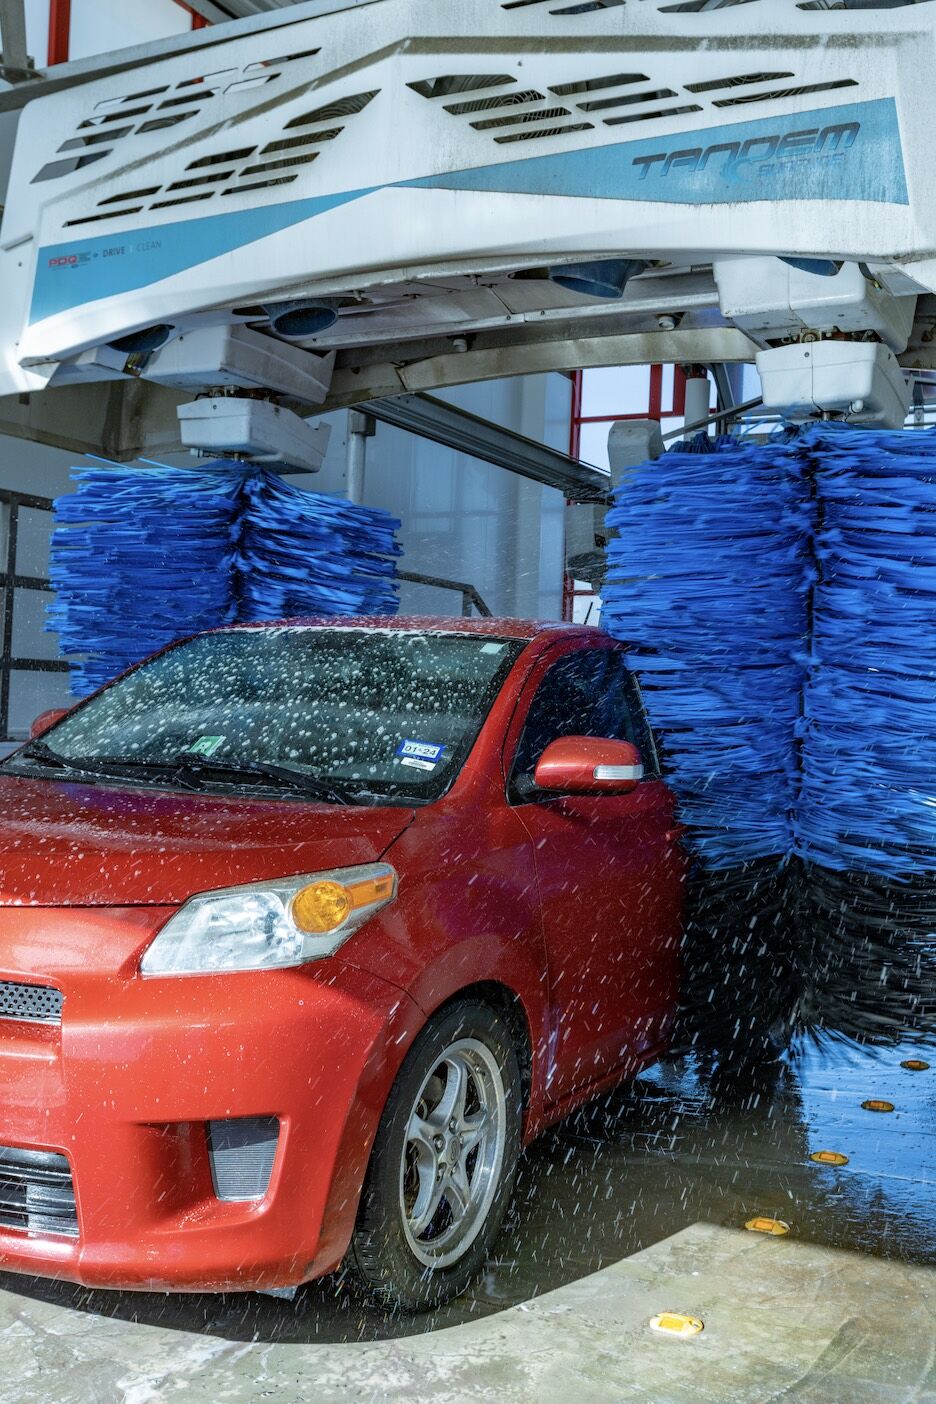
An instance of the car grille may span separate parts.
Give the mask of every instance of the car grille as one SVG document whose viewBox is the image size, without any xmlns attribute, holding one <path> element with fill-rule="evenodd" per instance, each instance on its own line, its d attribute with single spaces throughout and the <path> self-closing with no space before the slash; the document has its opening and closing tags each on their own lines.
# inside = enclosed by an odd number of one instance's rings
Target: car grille
<svg viewBox="0 0 936 1404">
<path fill-rule="evenodd" d="M 63 1155 L 49 1152 L 0 1147 L 0 1226 L 27 1231 L 30 1235 L 78 1237 L 78 1223 L 75 1196 L 69 1163 Z"/>
<path fill-rule="evenodd" d="M 0 1019 L 41 1022 L 52 1024 L 61 1022 L 63 999 L 61 991 L 49 986 L 5 981 L 0 981 Z"/>
</svg>

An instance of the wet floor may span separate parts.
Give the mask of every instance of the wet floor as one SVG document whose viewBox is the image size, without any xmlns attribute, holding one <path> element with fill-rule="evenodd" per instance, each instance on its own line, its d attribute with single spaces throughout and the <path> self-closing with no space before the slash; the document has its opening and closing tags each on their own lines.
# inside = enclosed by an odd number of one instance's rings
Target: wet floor
<svg viewBox="0 0 936 1404">
<path fill-rule="evenodd" d="M 478 1318 L 520 1304 L 633 1254 L 697 1222 L 739 1229 L 754 1216 L 783 1220 L 797 1239 L 915 1264 L 936 1265 L 936 1054 L 932 1045 L 911 1039 L 871 1051 L 849 1041 L 831 1040 L 821 1048 L 809 1043 L 798 1053 L 753 1072 L 721 1073 L 702 1058 L 686 1057 L 657 1064 L 628 1088 L 592 1105 L 542 1138 L 523 1157 L 513 1208 L 493 1257 L 473 1293 L 433 1316 L 391 1318 L 361 1306 L 335 1277 L 302 1289 L 293 1302 L 251 1295 L 168 1297 L 163 1295 L 103 1293 L 32 1279 L 0 1276 L 3 1288 L 71 1311 L 155 1325 L 229 1342 L 334 1343 L 406 1336 Z M 809 1156 L 829 1150 L 849 1158 L 843 1167 L 816 1164 Z M 864 1110 L 866 1100 L 892 1104 L 893 1111 Z M 925 1061 L 933 1066 L 915 1072 L 901 1066 L 907 1060 Z"/>
</svg>

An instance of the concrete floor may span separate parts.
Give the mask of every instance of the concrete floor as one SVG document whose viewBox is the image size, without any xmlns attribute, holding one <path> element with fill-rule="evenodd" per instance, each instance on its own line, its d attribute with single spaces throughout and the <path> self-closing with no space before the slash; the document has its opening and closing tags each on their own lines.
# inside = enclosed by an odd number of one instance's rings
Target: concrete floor
<svg viewBox="0 0 936 1404">
<path fill-rule="evenodd" d="M 292 1303 L 254 1296 L 188 1297 L 97 1293 L 27 1278 L 0 1277 L 0 1401 L 4 1404 L 137 1404 L 272 1400 L 279 1404 L 396 1401 L 564 1403 L 740 1404 L 800 1400 L 813 1404 L 935 1404 L 936 1232 L 936 1057 L 923 1046 L 904 1042 L 872 1055 L 842 1042 L 736 1082 L 688 1058 L 657 1066 L 628 1090 L 590 1108 L 544 1138 L 526 1154 L 507 1230 L 475 1291 L 435 1317 L 390 1319 L 364 1309 L 333 1280 L 309 1286 Z M 688 1341 L 657 1336 L 647 1325 L 652 1314 L 666 1309 L 691 1313 L 706 1322 L 703 1334 Z M 783 1218 L 792 1229 L 784 1239 L 743 1232 L 744 1221 L 755 1215 Z M 850 1157 L 842 1169 L 818 1166 L 807 1157 L 824 1148 Z M 899 1063 L 915 1056 L 934 1062 L 931 1071 L 907 1072 Z M 869 1097 L 893 1102 L 893 1114 L 862 1110 Z"/>
<path fill-rule="evenodd" d="M 430 1400 L 445 1404 L 491 1401 L 500 1404 L 607 1404 L 611 1401 L 651 1401 L 655 1404 L 765 1404 L 794 1399 L 809 1404 L 918 1404 L 936 1399 L 933 1335 L 936 1277 L 930 1270 L 700 1223 L 611 1267 L 493 1317 L 393 1340 L 320 1344 L 244 1344 L 217 1334 L 170 1330 L 121 1317 L 67 1311 L 47 1300 L 24 1305 L 11 1292 L 3 1293 L 0 1351 L 5 1382 L 3 1397 L 19 1404 L 179 1401 L 192 1404 L 263 1400 L 369 1404 Z M 688 1311 L 704 1320 L 704 1333 L 688 1340 L 664 1338 L 648 1328 L 649 1317 L 665 1308 Z"/>
</svg>

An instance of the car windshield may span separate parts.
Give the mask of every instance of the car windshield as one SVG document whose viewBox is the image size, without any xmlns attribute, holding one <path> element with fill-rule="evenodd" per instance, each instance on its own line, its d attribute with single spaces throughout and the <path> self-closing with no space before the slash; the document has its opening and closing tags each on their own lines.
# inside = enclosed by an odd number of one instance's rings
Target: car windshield
<svg viewBox="0 0 936 1404">
<path fill-rule="evenodd" d="M 106 781 L 108 767 L 121 768 L 139 783 L 165 782 L 202 786 L 283 784 L 295 775 L 298 789 L 321 781 L 320 797 L 335 800 L 369 791 L 386 802 L 409 797 L 431 799 L 443 793 L 457 774 L 522 643 L 480 635 L 310 627 L 272 627 L 215 632 L 180 644 L 116 682 L 8 761 L 8 769 L 62 776 L 86 764 L 89 774 Z"/>
</svg>

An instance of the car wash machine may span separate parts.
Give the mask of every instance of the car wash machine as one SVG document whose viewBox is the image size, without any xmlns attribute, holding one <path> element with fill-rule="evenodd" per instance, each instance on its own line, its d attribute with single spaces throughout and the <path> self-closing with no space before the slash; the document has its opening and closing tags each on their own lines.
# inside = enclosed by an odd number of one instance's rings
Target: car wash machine
<svg viewBox="0 0 936 1404">
<path fill-rule="evenodd" d="M 512 374 L 656 362 L 725 367 L 756 362 L 765 407 L 779 417 L 774 434 L 689 442 L 664 455 L 650 428 L 636 454 L 633 431 L 612 436 L 613 500 L 603 622 L 632 646 L 698 863 L 690 939 L 694 1005 L 741 1043 L 752 1043 L 751 1018 L 725 1010 L 724 989 L 770 991 L 755 1017 L 884 1036 L 890 1015 L 926 1026 L 936 911 L 936 793 L 928 760 L 936 730 L 936 447 L 931 430 L 902 428 L 936 370 L 936 184 L 931 175 L 932 72 L 936 63 L 936 3 L 733 0 L 314 0 L 85 64 L 66 65 L 0 92 L 0 133 L 14 146 L 0 240 L 0 432 L 122 460 L 183 445 L 205 454 L 314 470 L 323 456 L 316 414 L 381 398 Z M 687 1036 L 705 1042 L 704 1019 Z"/>
</svg>

